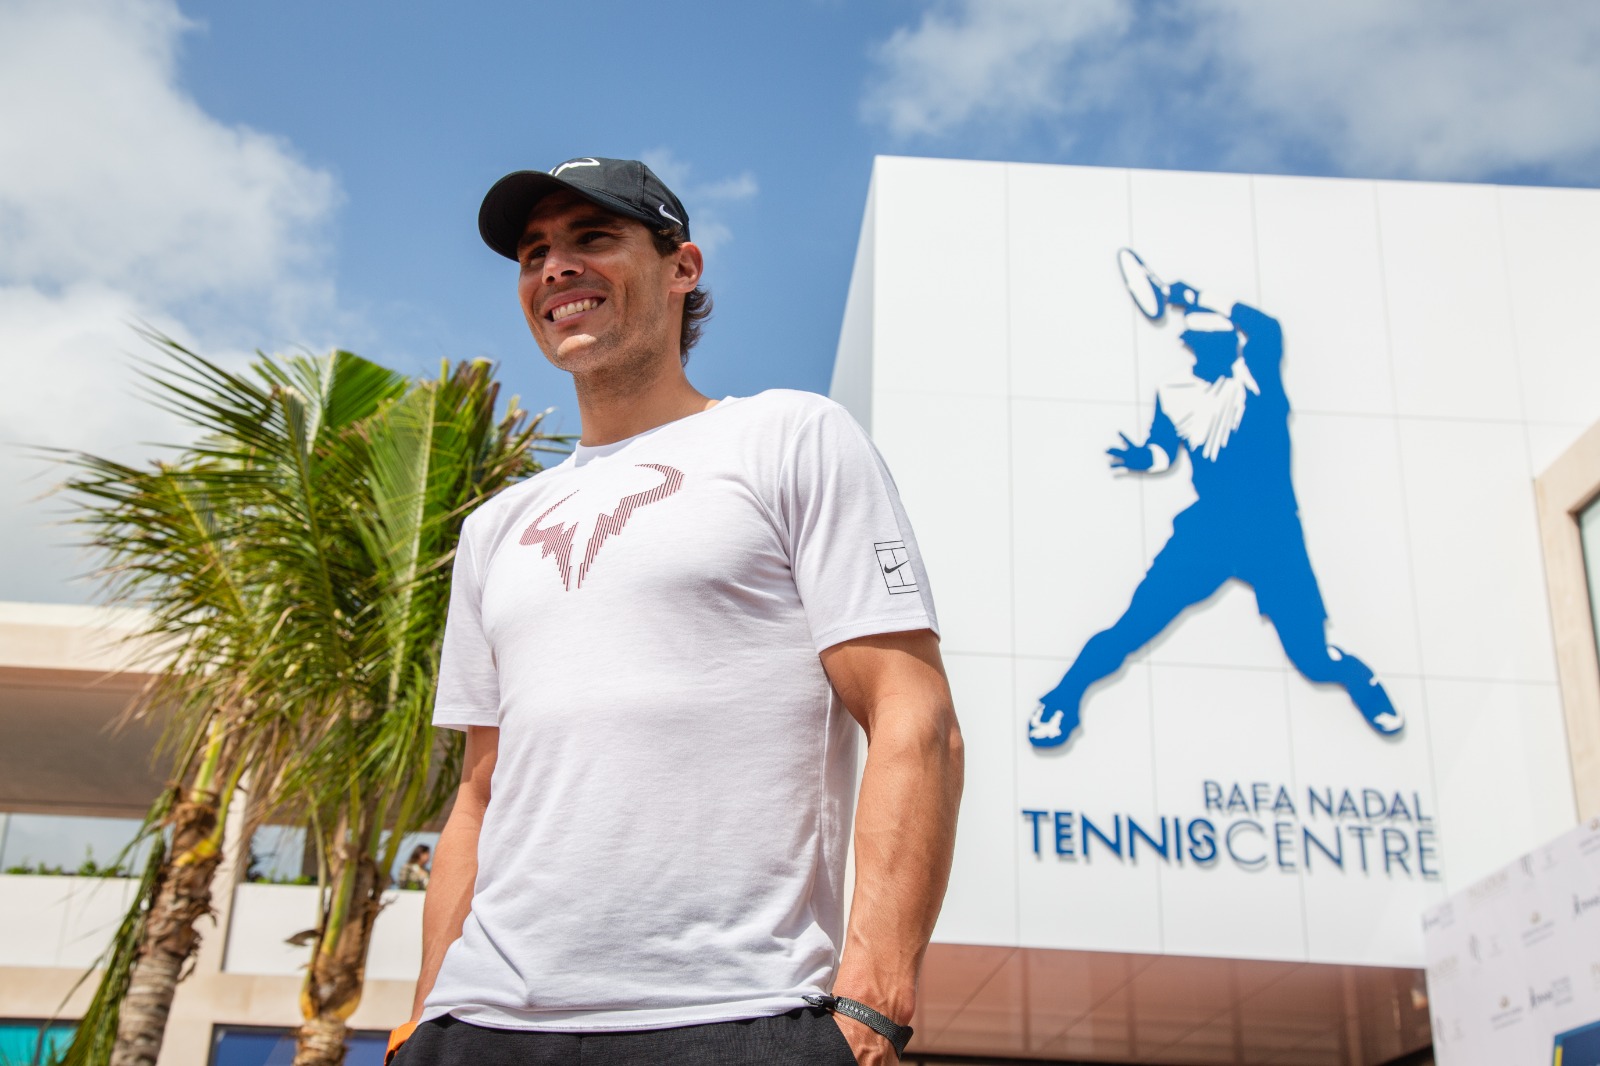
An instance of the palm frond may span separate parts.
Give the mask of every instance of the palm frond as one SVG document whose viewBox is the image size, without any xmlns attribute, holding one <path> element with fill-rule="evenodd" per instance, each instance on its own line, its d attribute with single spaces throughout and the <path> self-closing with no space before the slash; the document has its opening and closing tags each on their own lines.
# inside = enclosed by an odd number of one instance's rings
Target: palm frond
<svg viewBox="0 0 1600 1066">
<path fill-rule="evenodd" d="M 563 452 L 570 440 L 542 433 L 543 415 L 530 415 L 513 400 L 500 414 L 493 365 L 482 361 L 445 364 L 437 378 L 416 381 L 343 350 L 323 356 L 259 357 L 246 371 L 229 370 L 156 333 L 146 334 L 157 351 L 144 369 L 146 395 L 198 432 L 197 439 L 144 468 L 86 454 L 65 455 L 80 523 L 103 562 L 97 573 L 108 599 L 145 607 L 148 621 L 141 631 L 160 675 L 140 703 L 166 711 L 173 781 L 214 780 L 248 788 L 247 831 L 280 808 L 309 819 L 325 867 L 323 931 L 334 938 L 348 915 L 367 916 L 349 928 L 369 931 L 373 904 L 348 894 L 382 890 L 401 838 L 434 818 L 449 798 L 461 761 L 461 737 L 433 731 L 430 721 L 455 546 L 466 514 L 502 488 L 539 470 L 539 455 Z M 137 921 L 120 929 L 111 958 L 138 945 Z M 121 998 L 114 979 L 96 994 Z M 368 874 L 353 876 L 348 864 L 358 858 Z"/>
</svg>

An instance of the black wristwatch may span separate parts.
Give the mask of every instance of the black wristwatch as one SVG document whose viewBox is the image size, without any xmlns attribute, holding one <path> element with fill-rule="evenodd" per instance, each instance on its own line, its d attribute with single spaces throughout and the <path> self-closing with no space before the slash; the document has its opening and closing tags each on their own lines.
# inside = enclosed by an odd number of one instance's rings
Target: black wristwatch
<svg viewBox="0 0 1600 1066">
<path fill-rule="evenodd" d="M 811 994 L 803 997 L 805 1001 L 819 1008 L 847 1016 L 865 1025 L 889 1041 L 894 1048 L 897 1056 L 903 1055 L 906 1046 L 913 1034 L 913 1028 L 908 1025 L 900 1025 L 878 1011 L 854 999 L 824 994 Z"/>
</svg>

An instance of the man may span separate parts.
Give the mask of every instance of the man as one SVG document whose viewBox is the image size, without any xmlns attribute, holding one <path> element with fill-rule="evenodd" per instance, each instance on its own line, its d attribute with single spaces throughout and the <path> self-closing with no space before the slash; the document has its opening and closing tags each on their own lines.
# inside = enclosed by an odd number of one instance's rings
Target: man
<svg viewBox="0 0 1600 1066">
<path fill-rule="evenodd" d="M 1090 686 L 1120 670 L 1126 660 L 1158 635 L 1186 609 L 1209 598 L 1229 579 L 1241 580 L 1254 588 L 1260 612 L 1270 620 L 1291 663 L 1311 682 L 1341 685 L 1371 728 L 1381 735 L 1397 734 L 1404 721 L 1366 663 L 1326 642 L 1327 615 L 1306 549 L 1291 473 L 1290 406 L 1282 382 L 1283 339 L 1278 321 L 1251 306 L 1236 302 L 1227 316 L 1200 305 L 1198 291 L 1180 281 L 1159 295 L 1155 318 L 1169 305 L 1185 313 L 1180 341 L 1193 357 L 1193 373 L 1159 388 L 1146 443 L 1136 446 L 1123 434 L 1121 447 L 1108 448 L 1112 467 L 1158 474 L 1186 451 L 1197 501 L 1174 518 L 1172 536 L 1155 557 L 1120 620 L 1090 639 L 1058 685 L 1042 697 L 1029 722 L 1028 738 L 1035 747 L 1056 747 L 1066 742 L 1080 726 L 1080 706 Z"/>
<path fill-rule="evenodd" d="M 397 1064 L 893 1063 L 915 1006 L 916 978 L 947 879 L 961 782 L 961 748 L 920 557 L 887 472 L 862 430 L 834 403 L 810 394 L 780 391 L 714 402 L 692 388 L 682 368 L 710 306 L 684 206 L 642 162 L 587 157 L 502 178 L 483 200 L 479 231 L 493 250 L 519 263 L 519 300 L 535 340 L 552 363 L 574 376 L 583 435 L 569 460 L 499 495 L 467 520 L 456 560 L 434 723 L 467 731 L 461 787 L 438 846 L 424 918 L 424 956 L 411 1023 L 396 1031 Z M 843 877 L 860 724 L 869 744 L 855 824 L 856 883 L 846 930 Z"/>
</svg>

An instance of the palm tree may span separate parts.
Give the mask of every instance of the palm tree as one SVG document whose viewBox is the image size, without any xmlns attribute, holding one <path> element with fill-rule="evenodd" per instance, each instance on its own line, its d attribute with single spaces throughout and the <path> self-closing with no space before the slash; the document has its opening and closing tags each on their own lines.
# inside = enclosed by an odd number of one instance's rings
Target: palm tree
<svg viewBox="0 0 1600 1066">
<path fill-rule="evenodd" d="M 352 670 L 324 691 L 323 730 L 286 777 L 286 786 L 308 806 L 321 860 L 322 909 L 301 1000 L 304 1015 L 295 1066 L 329 1066 L 343 1061 L 346 1021 L 359 1002 L 370 936 L 404 835 L 436 817 L 454 786 L 462 749 L 452 742 L 440 760 L 429 722 L 449 591 L 449 566 L 465 513 L 491 491 L 530 471 L 525 460 L 535 442 L 493 422 L 486 365 L 477 364 L 415 388 L 358 427 L 345 456 L 362 491 L 350 517 L 367 565 L 358 605 L 344 625 Z"/>
<path fill-rule="evenodd" d="M 414 381 L 346 352 L 255 362 L 248 375 L 234 374 L 163 337 L 151 336 L 168 359 L 150 378 L 157 400 L 204 434 L 172 462 L 139 469 L 81 453 L 69 458 L 76 472 L 66 485 L 85 500 L 81 519 L 108 560 L 103 572 L 111 599 L 145 605 L 151 618 L 144 634 L 161 656 L 159 679 L 140 705 L 172 708 L 173 788 L 152 807 L 142 836 L 153 845 L 139 895 L 107 951 L 105 972 L 65 1062 L 153 1066 L 177 980 L 198 946 L 197 920 L 207 913 L 231 800 L 249 778 L 249 831 L 273 809 L 289 802 L 309 812 L 322 859 L 322 916 L 301 1002 L 305 1017 L 296 1064 L 342 1062 L 345 1020 L 359 1002 L 367 944 L 399 840 L 439 813 L 461 753 L 454 737 L 434 738 L 428 719 L 455 543 L 466 512 L 500 488 L 537 470 L 536 451 L 560 449 L 514 401 L 498 421 L 492 367 L 483 361 L 445 366 L 437 380 Z"/>
</svg>

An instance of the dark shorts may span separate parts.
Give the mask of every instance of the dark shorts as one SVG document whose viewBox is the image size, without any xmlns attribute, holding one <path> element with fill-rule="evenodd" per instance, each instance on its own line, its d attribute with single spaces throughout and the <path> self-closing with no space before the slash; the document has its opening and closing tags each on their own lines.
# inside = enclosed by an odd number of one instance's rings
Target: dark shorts
<svg viewBox="0 0 1600 1066">
<path fill-rule="evenodd" d="M 809 1007 L 778 1015 L 737 1021 L 636 1032 L 580 1033 L 536 1032 L 485 1028 L 447 1016 L 421 1024 L 394 1057 L 392 1066 L 854 1066 L 856 1061 L 832 1014 Z"/>
</svg>

